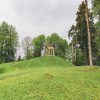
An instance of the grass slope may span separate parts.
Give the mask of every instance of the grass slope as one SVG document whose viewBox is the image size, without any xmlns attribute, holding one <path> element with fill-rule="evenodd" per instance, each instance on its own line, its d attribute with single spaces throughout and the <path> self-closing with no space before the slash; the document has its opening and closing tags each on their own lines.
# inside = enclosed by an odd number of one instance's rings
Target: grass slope
<svg viewBox="0 0 100 100">
<path fill-rule="evenodd" d="M 60 58 L 56 57 L 40 57 L 42 58 L 37 58 L 32 60 L 14 63 L 6 64 L 1 64 L 0 67 L 2 69 L 4 66 L 5 70 L 6 71 L 1 70 L 0 78 L 0 100 L 100 100 L 100 67 L 69 67 L 74 65 L 67 62 L 67 65 L 65 61 Z M 25 69 L 24 67 L 25 65 Z M 21 70 L 20 68 L 21 66 Z"/>
<path fill-rule="evenodd" d="M 28 67 L 26 66 L 30 67 L 28 66 L 35 67 L 39 67 L 52 66 L 50 67 L 55 66 L 57 67 L 58 66 L 66 67 L 73 66 L 72 64 L 66 61 L 59 57 L 53 56 L 46 56 L 44 57 L 39 57 L 34 59 L 21 62 L 15 64 L 14 66 L 21 67 L 23 67 L 24 64 L 24 67 Z"/>
<path fill-rule="evenodd" d="M 45 57 L 39 57 L 29 60 L 18 62 L 9 63 L 5 64 L 0 64 L 0 73 L 2 73 L 10 71 L 12 71 L 16 70 L 14 71 L 18 70 L 33 67 L 31 68 L 36 68 L 40 67 L 38 68 L 43 67 L 70 67 L 68 66 L 73 67 L 74 65 L 70 63 L 67 61 L 66 61 L 63 59 L 59 57 L 53 56 L 47 56 Z"/>
</svg>

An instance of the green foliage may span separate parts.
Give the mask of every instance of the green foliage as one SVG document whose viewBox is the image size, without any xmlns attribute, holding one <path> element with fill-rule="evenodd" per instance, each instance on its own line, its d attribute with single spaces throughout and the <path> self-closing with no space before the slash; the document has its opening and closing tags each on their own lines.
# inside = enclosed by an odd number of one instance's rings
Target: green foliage
<svg viewBox="0 0 100 100">
<path fill-rule="evenodd" d="M 95 24 L 96 30 L 96 38 L 95 39 L 97 51 L 96 56 L 96 60 L 97 61 L 93 62 L 99 65 L 100 65 L 100 0 L 93 0 L 93 9 L 92 10 L 94 14 L 94 18 L 98 20 L 97 21 Z"/>
<path fill-rule="evenodd" d="M 34 52 L 34 57 L 38 57 L 41 56 L 41 52 L 43 49 L 43 47 L 45 43 L 45 36 L 43 35 L 41 35 L 33 39 Z"/>
<path fill-rule="evenodd" d="M 79 6 L 77 13 L 76 24 L 76 26 L 72 25 L 72 26 L 69 32 L 69 37 L 73 38 L 72 39 L 71 43 L 73 50 L 72 50 L 74 60 L 73 58 L 73 62 L 77 62 L 75 64 L 77 65 L 82 65 L 80 64 L 85 65 L 83 64 L 88 65 L 89 63 L 89 55 L 88 50 L 89 52 L 88 47 L 88 36 L 87 27 L 86 14 L 86 10 L 85 6 L 86 7 L 84 2 L 82 2 Z M 88 8 L 89 19 L 89 23 L 91 35 L 91 39 L 92 53 L 94 59 L 95 57 L 97 52 L 96 43 L 95 38 L 96 40 L 96 33 L 95 35 L 96 31 L 95 26 L 94 27 L 93 15 Z M 79 64 L 78 60 L 79 58 L 81 63 Z M 81 56 L 79 55 L 80 53 L 81 55 Z M 92 60 L 95 61 L 95 59 Z"/>
<path fill-rule="evenodd" d="M 15 29 L 12 25 L 8 25 L 6 22 L 2 22 L 2 24 L 0 26 L 0 63 L 9 62 L 16 60 L 15 59 L 15 55 L 17 47 L 18 41 L 18 34 Z"/>
<path fill-rule="evenodd" d="M 100 0 L 93 0 L 93 10 L 94 14 L 98 19 L 100 23 Z"/>
<path fill-rule="evenodd" d="M 55 52 L 56 56 L 59 56 L 65 58 L 66 50 L 68 48 L 68 44 L 66 40 L 61 38 L 57 33 L 53 33 L 50 37 L 49 35 L 46 39 L 44 35 L 41 35 L 33 39 L 34 53 L 34 57 L 40 57 L 41 56 L 41 52 L 44 48 L 45 46 L 50 44 L 54 46 L 55 48 Z"/>
<path fill-rule="evenodd" d="M 55 48 L 55 52 L 56 56 L 64 57 L 65 59 L 66 49 L 68 48 L 68 44 L 66 40 L 61 38 L 57 33 L 53 33 L 52 35 L 47 37 L 46 42 L 46 44 L 50 44 L 54 46 Z"/>
<path fill-rule="evenodd" d="M 79 12 L 78 10 L 77 15 L 76 22 L 78 23 L 76 25 L 78 29 L 77 35 L 77 39 L 81 49 L 83 53 L 85 52 L 87 56 L 87 58 L 89 58 L 88 55 L 89 55 L 88 52 L 88 38 L 87 25 L 86 18 L 85 13 L 86 15 L 85 10 L 86 12 L 85 8 L 85 4 L 83 1 L 79 8 Z M 89 10 L 88 9 L 89 17 L 89 23 L 91 35 L 91 42 L 93 55 L 93 57 L 96 50 L 95 49 L 95 40 L 94 42 L 95 38 L 95 34 L 96 32 L 94 26 L 93 17 L 92 12 L 91 14 Z"/>
</svg>

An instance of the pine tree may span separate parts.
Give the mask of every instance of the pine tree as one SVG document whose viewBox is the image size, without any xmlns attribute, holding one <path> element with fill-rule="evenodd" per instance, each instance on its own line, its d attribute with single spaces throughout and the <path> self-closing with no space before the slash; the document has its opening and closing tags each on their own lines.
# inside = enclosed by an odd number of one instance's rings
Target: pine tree
<svg viewBox="0 0 100 100">
<path fill-rule="evenodd" d="M 96 62 L 95 60 L 96 64 L 100 65 L 100 0 L 93 0 L 92 5 L 92 9 L 94 16 L 95 19 L 97 19 L 97 22 L 95 23 L 96 31 L 96 38 L 95 39 L 97 52 L 96 55 Z"/>
<path fill-rule="evenodd" d="M 89 52 L 88 48 L 89 50 L 88 45 L 88 31 L 87 26 L 86 11 L 86 6 L 84 2 L 82 2 L 82 3 L 79 7 L 77 14 L 76 22 L 76 26 L 78 31 L 77 32 L 77 39 L 80 46 L 81 51 L 83 52 L 83 56 L 88 58 L 85 59 L 87 60 L 87 64 L 89 65 L 89 54 L 88 50 Z M 88 8 L 89 22 L 89 26 L 91 27 L 89 27 L 91 34 L 91 42 L 93 54 L 95 51 L 95 44 L 94 40 L 95 36 L 95 31 L 93 19 L 92 12 L 91 14 Z"/>
</svg>

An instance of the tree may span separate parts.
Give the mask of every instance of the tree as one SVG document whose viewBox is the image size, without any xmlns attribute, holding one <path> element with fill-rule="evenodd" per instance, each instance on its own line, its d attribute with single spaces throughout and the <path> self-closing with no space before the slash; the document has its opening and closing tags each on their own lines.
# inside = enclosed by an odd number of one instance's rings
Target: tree
<svg viewBox="0 0 100 100">
<path fill-rule="evenodd" d="M 90 66 L 93 66 L 92 54 L 91 43 L 91 37 L 90 26 L 89 19 L 88 6 L 87 0 L 85 0 L 85 7 L 86 11 L 85 9 L 86 14 L 86 18 L 87 26 L 88 38 L 88 48 L 89 52 L 88 50 L 89 56 L 89 62 Z"/>
<path fill-rule="evenodd" d="M 96 62 L 98 62 L 96 63 L 100 65 L 100 0 L 93 0 L 92 5 L 92 9 L 94 16 L 95 19 L 97 19 L 97 22 L 95 23 L 96 33 L 96 38 L 95 39 L 97 51 L 96 56 L 97 54 L 96 59 L 95 63 Z"/>
<path fill-rule="evenodd" d="M 87 64 L 89 64 L 89 54 L 88 41 L 89 43 L 88 38 L 88 29 L 87 25 L 86 12 L 86 5 L 83 1 L 82 3 L 79 7 L 77 14 L 76 22 L 78 22 L 76 24 L 78 32 L 77 33 L 77 39 L 80 46 L 81 51 L 82 49 L 83 54 L 87 56 L 87 62 L 88 60 Z M 91 43 L 90 43 L 92 47 L 92 48 L 93 56 L 96 50 L 95 49 L 95 40 L 94 42 L 95 38 L 95 31 L 93 19 L 93 14 L 91 13 L 90 12 L 88 8 L 87 9 L 88 12 L 87 12 L 89 16 L 88 17 L 88 21 L 89 27 L 91 34 L 91 38 L 90 36 L 91 40 Z"/>
<path fill-rule="evenodd" d="M 34 38 L 32 42 L 32 43 L 34 47 L 34 57 L 38 57 L 41 56 L 41 52 L 43 49 L 43 47 L 45 43 L 45 36 L 43 35 L 39 35 L 39 36 Z"/>
<path fill-rule="evenodd" d="M 79 65 L 89 65 L 89 53 L 90 49 L 89 51 L 88 40 L 88 33 L 90 30 L 91 35 L 90 36 L 91 40 L 90 44 L 91 44 L 92 55 L 93 55 L 92 59 L 94 60 L 94 59 L 96 55 L 97 50 L 96 49 L 96 44 L 95 40 L 96 36 L 96 30 L 94 26 L 93 15 L 92 11 L 91 13 L 90 10 L 85 6 L 88 6 L 84 3 L 86 2 L 82 2 L 79 6 L 77 13 L 76 21 L 76 25 L 74 25 L 76 26 L 72 25 L 71 29 L 70 29 L 68 34 L 69 36 L 72 40 L 70 45 L 72 45 L 73 61 L 74 63 L 75 61 L 77 66 L 77 64 Z M 87 27 L 87 23 L 86 12 L 87 10 L 88 18 L 88 26 L 90 27 Z M 77 60 L 78 60 L 81 59 L 80 62 L 80 64 L 79 64 Z"/>
<path fill-rule="evenodd" d="M 28 36 L 26 36 L 22 41 L 22 45 L 25 55 L 26 60 L 27 59 L 31 59 L 33 56 L 32 51 L 33 53 L 32 48 L 32 39 Z"/>
<path fill-rule="evenodd" d="M 92 9 L 95 16 L 98 20 L 100 23 L 100 0 L 92 0 L 92 3 L 93 9 Z"/>
<path fill-rule="evenodd" d="M 1 63 L 14 61 L 15 59 L 15 55 L 18 43 L 18 34 L 15 29 L 16 28 L 11 25 L 9 25 L 5 22 L 2 22 L 0 26 L 0 61 Z"/>
<path fill-rule="evenodd" d="M 68 33 L 68 37 L 71 38 L 72 38 L 70 45 L 72 48 L 72 60 L 73 64 L 76 64 L 77 52 L 77 48 L 78 44 L 77 39 L 77 27 L 73 25 L 72 26 Z"/>
</svg>

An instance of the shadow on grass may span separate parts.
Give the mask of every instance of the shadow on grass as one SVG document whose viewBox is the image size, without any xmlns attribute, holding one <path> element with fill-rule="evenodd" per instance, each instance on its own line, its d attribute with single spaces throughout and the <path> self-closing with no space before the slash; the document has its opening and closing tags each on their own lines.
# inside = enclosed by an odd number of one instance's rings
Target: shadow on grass
<svg viewBox="0 0 100 100">
<path fill-rule="evenodd" d="M 97 72 L 99 69 L 99 67 L 89 67 L 85 69 L 82 70 L 85 72 Z"/>
<path fill-rule="evenodd" d="M 0 68 L 0 74 L 4 73 L 5 72 L 5 68 Z"/>
</svg>

